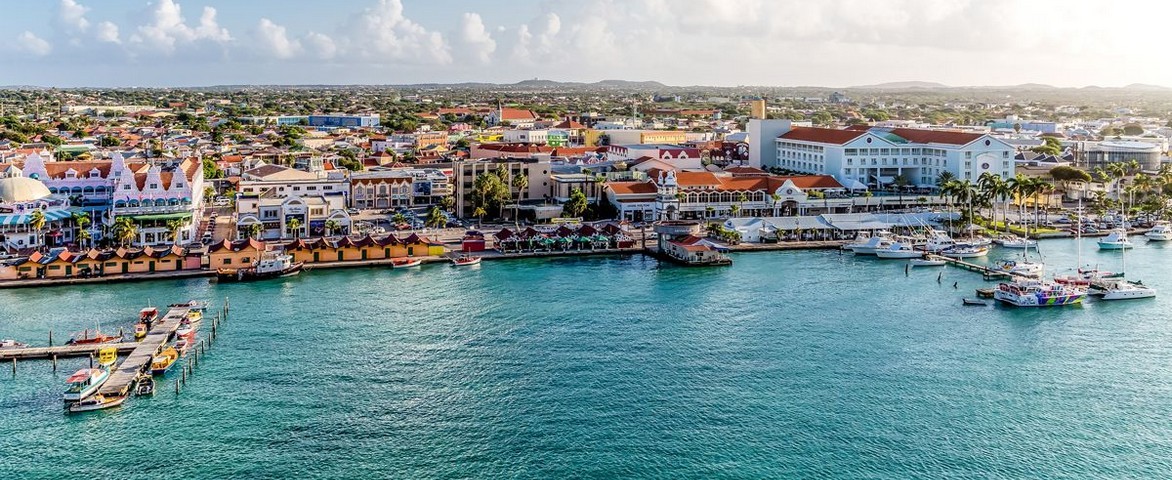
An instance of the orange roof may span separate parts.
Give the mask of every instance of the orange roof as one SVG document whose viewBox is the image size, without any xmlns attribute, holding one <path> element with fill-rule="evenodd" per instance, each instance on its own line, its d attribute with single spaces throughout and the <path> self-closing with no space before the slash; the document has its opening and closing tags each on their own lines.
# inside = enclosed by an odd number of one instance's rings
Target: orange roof
<svg viewBox="0 0 1172 480">
<path fill-rule="evenodd" d="M 647 194 L 653 194 L 657 192 L 657 186 L 651 182 L 639 182 L 630 181 L 626 182 L 608 182 L 607 186 L 618 195 Z"/>
<path fill-rule="evenodd" d="M 510 108 L 501 108 L 500 114 L 503 121 L 514 120 L 533 120 L 537 118 L 536 114 L 530 110 Z"/>
<path fill-rule="evenodd" d="M 792 140 L 815 142 L 821 143 L 844 144 L 849 142 L 867 133 L 865 131 L 833 129 L 813 127 L 793 127 L 793 129 L 779 136 L 781 138 Z"/>
<path fill-rule="evenodd" d="M 891 130 L 892 133 L 916 143 L 934 143 L 958 145 L 966 145 L 978 139 L 984 135 L 980 134 L 952 131 L 919 129 L 903 128 L 896 128 Z"/>
</svg>

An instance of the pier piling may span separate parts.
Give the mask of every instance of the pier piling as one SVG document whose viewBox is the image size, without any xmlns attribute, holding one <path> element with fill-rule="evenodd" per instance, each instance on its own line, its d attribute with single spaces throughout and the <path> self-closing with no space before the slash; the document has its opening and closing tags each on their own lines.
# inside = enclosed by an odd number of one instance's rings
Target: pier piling
<svg viewBox="0 0 1172 480">
<path fill-rule="evenodd" d="M 12 360 L 12 373 L 15 377 L 16 374 L 17 368 L 17 359 L 14 357 Z"/>
<path fill-rule="evenodd" d="M 50 328 L 48 337 L 48 346 L 53 346 L 53 332 Z"/>
<path fill-rule="evenodd" d="M 57 370 L 57 356 L 58 355 L 54 354 L 51 359 L 52 361 L 52 371 L 55 373 Z"/>
</svg>

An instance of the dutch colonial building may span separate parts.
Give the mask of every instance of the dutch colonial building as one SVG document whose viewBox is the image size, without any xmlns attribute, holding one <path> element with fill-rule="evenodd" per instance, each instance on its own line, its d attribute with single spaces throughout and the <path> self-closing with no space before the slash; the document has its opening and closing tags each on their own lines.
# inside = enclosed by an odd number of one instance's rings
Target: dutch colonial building
<svg viewBox="0 0 1172 480">
<path fill-rule="evenodd" d="M 606 183 L 608 199 L 617 207 L 622 220 L 647 221 L 725 218 L 731 216 L 772 216 L 797 214 L 809 200 L 809 191 L 841 190 L 842 186 L 832 177 L 823 175 L 795 176 L 790 177 L 769 175 L 735 175 L 727 173 L 697 172 L 653 171 L 650 180 L 613 182 Z"/>
</svg>

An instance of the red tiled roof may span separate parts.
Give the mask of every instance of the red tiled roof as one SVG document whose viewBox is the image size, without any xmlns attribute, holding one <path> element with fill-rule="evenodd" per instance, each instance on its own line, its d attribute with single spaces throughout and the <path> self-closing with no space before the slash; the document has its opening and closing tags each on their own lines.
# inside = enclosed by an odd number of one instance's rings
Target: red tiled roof
<svg viewBox="0 0 1172 480">
<path fill-rule="evenodd" d="M 980 134 L 940 130 L 915 129 L 907 128 L 896 128 L 891 130 L 892 133 L 913 142 L 926 144 L 931 143 L 959 145 L 966 145 L 978 139 L 984 135 Z"/>
<path fill-rule="evenodd" d="M 505 121 L 512 120 L 533 120 L 538 117 L 530 110 L 510 108 L 502 108 L 500 113 L 501 115 L 501 120 Z"/>
<path fill-rule="evenodd" d="M 815 142 L 821 143 L 844 144 L 849 142 L 867 133 L 866 131 L 846 130 L 812 127 L 793 127 L 793 129 L 779 136 L 781 138 L 792 140 Z"/>
</svg>

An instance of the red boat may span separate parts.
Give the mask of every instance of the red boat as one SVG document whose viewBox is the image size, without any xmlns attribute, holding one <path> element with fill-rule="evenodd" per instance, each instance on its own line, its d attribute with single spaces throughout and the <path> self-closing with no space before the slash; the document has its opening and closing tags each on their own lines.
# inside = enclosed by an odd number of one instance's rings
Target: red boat
<svg viewBox="0 0 1172 480">
<path fill-rule="evenodd" d="M 392 268 L 404 268 L 413 267 L 421 265 L 423 260 L 420 258 L 400 258 L 392 260 Z"/>
<path fill-rule="evenodd" d="M 154 307 L 147 307 L 140 310 L 140 314 L 139 323 L 149 323 L 154 321 L 158 316 L 158 309 Z"/>
<path fill-rule="evenodd" d="M 87 329 L 78 336 L 77 334 L 66 344 L 71 345 L 85 345 L 109 343 L 118 342 L 122 340 L 121 336 L 108 335 L 104 334 L 97 330 L 90 337 L 90 333 Z"/>
</svg>

